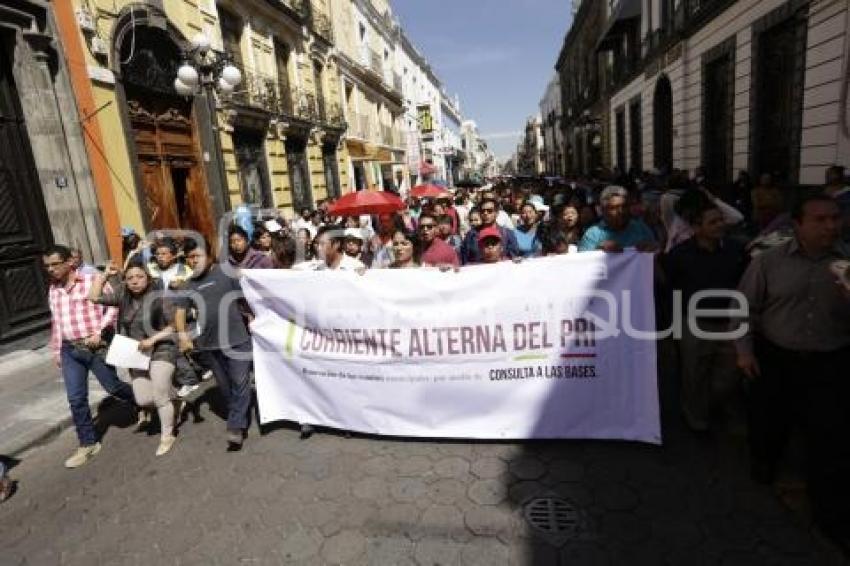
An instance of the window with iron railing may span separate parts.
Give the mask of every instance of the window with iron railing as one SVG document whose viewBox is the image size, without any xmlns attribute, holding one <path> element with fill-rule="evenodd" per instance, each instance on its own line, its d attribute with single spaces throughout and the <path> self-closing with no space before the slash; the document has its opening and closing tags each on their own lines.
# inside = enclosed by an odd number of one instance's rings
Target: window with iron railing
<svg viewBox="0 0 850 566">
<path fill-rule="evenodd" d="M 241 65 L 236 65 L 240 70 L 242 74 L 242 81 L 237 89 L 232 96 L 233 102 L 243 106 L 268 109 L 277 107 L 279 102 L 278 97 L 277 78 L 271 76 L 244 69 Z"/>
</svg>

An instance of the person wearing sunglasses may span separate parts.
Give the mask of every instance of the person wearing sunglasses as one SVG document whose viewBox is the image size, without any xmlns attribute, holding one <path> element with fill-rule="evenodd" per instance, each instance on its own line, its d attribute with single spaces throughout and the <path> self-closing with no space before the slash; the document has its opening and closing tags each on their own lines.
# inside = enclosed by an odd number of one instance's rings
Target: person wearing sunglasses
<svg viewBox="0 0 850 566">
<path fill-rule="evenodd" d="M 417 230 L 421 240 L 421 244 L 423 252 L 421 258 L 421 264 L 424 266 L 433 266 L 437 267 L 446 266 L 458 267 L 460 263 L 458 256 L 453 247 L 439 237 L 439 229 L 437 217 L 429 213 L 422 213 L 419 218 Z"/>
<path fill-rule="evenodd" d="M 482 258 L 480 248 L 478 244 L 478 232 L 494 225 L 501 235 L 502 252 L 507 259 L 521 256 L 513 230 L 496 224 L 499 210 L 498 202 L 493 198 L 485 197 L 481 202 L 479 208 L 482 222 L 479 228 L 470 229 L 464 239 L 461 249 L 461 260 L 464 265 L 480 263 Z"/>
</svg>

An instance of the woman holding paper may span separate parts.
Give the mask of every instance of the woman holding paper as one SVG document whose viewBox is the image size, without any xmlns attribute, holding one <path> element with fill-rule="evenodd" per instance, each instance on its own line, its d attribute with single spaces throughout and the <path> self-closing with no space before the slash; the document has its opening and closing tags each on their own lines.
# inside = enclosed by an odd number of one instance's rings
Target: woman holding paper
<svg viewBox="0 0 850 566">
<path fill-rule="evenodd" d="M 182 408 L 182 401 L 176 401 L 176 393 L 172 386 L 177 348 L 173 338 L 174 330 L 170 323 L 169 309 L 158 282 L 152 279 L 144 267 L 138 264 L 132 264 L 126 269 L 123 284 L 112 285 L 113 292 L 104 292 L 105 279 L 118 275 L 118 270 L 110 263 L 103 274 L 97 276 L 90 291 L 90 301 L 104 305 L 118 307 L 118 331 L 123 335 L 137 341 L 139 350 L 151 356 L 148 370 L 130 369 L 132 387 L 136 402 L 140 407 L 156 408 L 161 422 L 161 439 L 155 455 L 160 456 L 168 453 L 176 440 L 175 431 L 176 420 Z"/>
</svg>

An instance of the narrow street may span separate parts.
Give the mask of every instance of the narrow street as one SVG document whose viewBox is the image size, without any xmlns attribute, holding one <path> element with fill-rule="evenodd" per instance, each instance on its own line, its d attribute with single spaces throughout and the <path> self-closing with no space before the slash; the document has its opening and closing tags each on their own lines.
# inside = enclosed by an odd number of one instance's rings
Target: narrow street
<svg viewBox="0 0 850 566">
<path fill-rule="evenodd" d="M 254 425 L 241 453 L 226 453 L 223 423 L 204 402 L 200 412 L 203 422 L 184 422 L 176 448 L 166 458 L 154 458 L 157 436 L 137 433 L 119 408 L 109 407 L 103 451 L 88 465 L 78 470 L 64 470 L 61 462 L 76 445 L 72 431 L 26 457 L 10 474 L 21 479 L 18 494 L 0 508 L 0 542 L 3 565 L 24 564 L 362 564 L 435 566 L 456 564 L 673 565 L 723 564 L 842 565 L 841 555 L 810 530 L 805 515 L 785 509 L 770 489 L 755 485 L 748 476 L 743 443 L 703 441 L 676 427 L 667 434 L 664 448 L 617 442 L 440 442 L 344 436 L 323 431 L 303 442 L 294 428 L 281 427 L 260 436 Z M 541 497 L 569 504 L 555 520 L 555 532 L 537 531 L 526 518 L 526 504 Z"/>
</svg>

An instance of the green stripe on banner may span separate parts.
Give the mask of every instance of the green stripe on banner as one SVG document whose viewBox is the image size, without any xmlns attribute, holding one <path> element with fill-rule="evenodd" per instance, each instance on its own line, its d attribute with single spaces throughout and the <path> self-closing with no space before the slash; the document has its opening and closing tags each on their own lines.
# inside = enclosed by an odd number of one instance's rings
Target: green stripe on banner
<svg viewBox="0 0 850 566">
<path fill-rule="evenodd" d="M 288 357 L 292 359 L 293 353 L 293 345 L 295 336 L 295 332 L 296 326 L 292 320 L 288 320 L 288 329 L 286 341 L 285 346 L 285 352 Z"/>
</svg>

